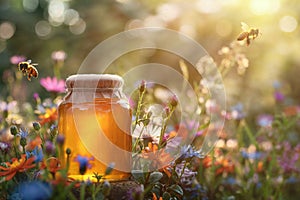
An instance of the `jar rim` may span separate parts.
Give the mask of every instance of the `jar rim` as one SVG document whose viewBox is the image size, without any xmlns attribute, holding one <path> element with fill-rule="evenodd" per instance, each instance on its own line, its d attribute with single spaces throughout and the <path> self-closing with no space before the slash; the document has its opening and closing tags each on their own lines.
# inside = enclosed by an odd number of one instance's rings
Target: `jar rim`
<svg viewBox="0 0 300 200">
<path fill-rule="evenodd" d="M 74 88 L 78 89 L 79 88 L 84 89 L 82 88 L 91 89 L 109 89 L 120 88 L 122 87 L 124 83 L 123 79 L 119 76 L 114 74 L 75 74 L 77 75 L 72 75 L 67 78 L 66 81 L 66 87 L 69 89 Z"/>
</svg>

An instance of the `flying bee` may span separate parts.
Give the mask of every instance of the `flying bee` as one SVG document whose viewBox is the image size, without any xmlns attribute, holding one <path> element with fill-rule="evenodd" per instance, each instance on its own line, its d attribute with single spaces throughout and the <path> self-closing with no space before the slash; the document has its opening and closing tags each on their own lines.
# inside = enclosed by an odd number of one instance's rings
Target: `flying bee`
<svg viewBox="0 0 300 200">
<path fill-rule="evenodd" d="M 242 41 L 246 39 L 246 42 L 247 46 L 250 45 L 250 41 L 253 40 L 258 37 L 259 33 L 259 29 L 250 28 L 246 23 L 242 22 L 241 21 L 241 25 L 243 32 L 239 34 L 238 38 L 237 39 L 238 41 Z"/>
<path fill-rule="evenodd" d="M 18 69 L 22 72 L 24 76 L 27 75 L 27 79 L 30 81 L 31 81 L 31 77 L 33 77 L 37 78 L 38 76 L 38 71 L 35 66 L 39 65 L 36 63 L 31 63 L 31 60 L 27 60 L 29 61 L 20 62 L 18 65 Z"/>
</svg>

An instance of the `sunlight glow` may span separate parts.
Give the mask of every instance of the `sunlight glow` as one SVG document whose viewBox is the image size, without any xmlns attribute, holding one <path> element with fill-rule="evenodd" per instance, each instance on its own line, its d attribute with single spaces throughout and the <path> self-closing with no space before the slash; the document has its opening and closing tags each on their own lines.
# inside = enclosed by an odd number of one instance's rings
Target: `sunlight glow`
<svg viewBox="0 0 300 200">
<path fill-rule="evenodd" d="M 178 17 L 180 13 L 180 9 L 178 5 L 174 4 L 166 3 L 168 4 L 163 4 L 158 8 L 157 12 L 159 17 L 161 17 L 163 20 L 168 22 L 173 20 L 177 18 Z"/>
<path fill-rule="evenodd" d="M 250 5 L 250 6 L 252 13 L 257 15 L 270 14 L 275 12 L 279 10 L 280 6 L 280 1 L 278 0 L 251 0 Z"/>
</svg>

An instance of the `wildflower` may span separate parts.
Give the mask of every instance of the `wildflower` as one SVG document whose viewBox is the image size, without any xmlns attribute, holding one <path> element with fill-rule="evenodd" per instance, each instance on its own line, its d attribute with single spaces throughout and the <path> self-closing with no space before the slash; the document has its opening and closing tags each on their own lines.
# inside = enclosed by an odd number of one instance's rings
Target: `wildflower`
<svg viewBox="0 0 300 200">
<path fill-rule="evenodd" d="M 250 159 L 257 159 L 255 160 L 262 158 L 262 154 L 261 152 L 253 151 L 255 152 L 250 152 L 242 151 L 241 153 L 243 158 Z"/>
<path fill-rule="evenodd" d="M 37 146 L 30 152 L 28 150 L 26 153 L 27 159 L 33 156 L 35 157 L 35 160 L 33 160 L 37 163 L 42 161 L 44 156 L 43 153 L 42 149 Z"/>
<path fill-rule="evenodd" d="M 50 155 L 54 153 L 55 152 L 55 148 L 54 144 L 50 141 L 46 141 L 45 144 L 45 150 L 48 155 Z"/>
<path fill-rule="evenodd" d="M 57 80 L 57 78 L 56 77 L 50 78 L 52 77 L 48 77 L 46 78 L 41 78 L 40 83 L 48 92 L 61 93 L 65 92 L 65 81 L 63 80 Z"/>
<path fill-rule="evenodd" d="M 153 140 L 154 142 L 158 142 L 161 132 L 163 120 L 162 114 L 163 110 L 162 106 L 158 105 L 153 105 L 148 108 L 147 113 L 151 113 L 150 117 L 149 118 L 149 122 L 147 125 L 141 124 L 137 124 L 136 128 L 133 133 L 132 136 L 135 138 L 141 138 L 143 139 L 150 136 Z"/>
<path fill-rule="evenodd" d="M 237 105 L 231 107 L 231 117 L 234 119 L 238 120 L 243 119 L 246 115 L 243 109 L 243 104 L 240 103 L 236 104 Z"/>
<path fill-rule="evenodd" d="M 39 200 L 43 199 L 44 200 L 51 199 L 52 195 L 52 188 L 50 184 L 48 183 L 36 180 L 34 181 L 28 182 L 24 182 L 20 184 L 14 192 L 14 199 L 31 200 Z M 19 198 L 16 197 L 18 196 Z"/>
<path fill-rule="evenodd" d="M 144 199 L 144 185 L 140 185 L 139 187 L 136 187 L 129 190 L 128 191 L 126 194 L 126 199 L 131 200 L 140 200 Z"/>
<path fill-rule="evenodd" d="M 16 65 L 21 62 L 26 61 L 26 57 L 22 55 L 15 55 L 10 58 L 10 62 L 15 65 Z"/>
<path fill-rule="evenodd" d="M 111 186 L 109 182 L 106 180 L 105 180 L 102 187 L 102 193 L 104 196 L 108 196 L 109 195 L 111 190 Z"/>
<path fill-rule="evenodd" d="M 285 98 L 283 94 L 279 91 L 275 91 L 274 94 L 274 98 L 276 101 L 277 102 L 282 102 L 284 99 Z"/>
<path fill-rule="evenodd" d="M 47 168 L 48 171 L 52 174 L 53 178 L 57 178 L 55 176 L 58 171 L 61 170 L 61 166 L 60 162 L 57 158 L 53 157 L 49 157 L 46 161 L 43 162 L 41 167 L 42 169 Z"/>
<path fill-rule="evenodd" d="M 45 123 L 55 122 L 53 121 L 57 120 L 57 109 L 54 107 L 50 108 L 46 108 L 45 110 L 45 113 L 41 115 L 39 115 L 40 122 L 38 122 L 42 125 L 47 124 Z"/>
<path fill-rule="evenodd" d="M 284 108 L 284 114 L 289 117 L 291 116 L 295 116 L 300 113 L 300 106 L 288 106 Z"/>
<path fill-rule="evenodd" d="M 222 158 L 218 160 L 213 164 L 217 167 L 217 168 L 215 172 L 216 175 L 219 175 L 223 173 L 224 172 L 229 173 L 233 173 L 234 171 L 234 164 L 230 159 L 226 158 Z"/>
<path fill-rule="evenodd" d="M 67 55 L 64 51 L 60 50 L 58 51 L 56 51 L 52 52 L 51 57 L 54 61 L 59 62 L 61 62 L 65 60 L 67 56 Z"/>
<path fill-rule="evenodd" d="M 57 136 L 56 141 L 58 145 L 62 146 L 63 145 L 65 140 L 65 136 L 61 134 L 60 134 L 58 135 Z"/>
<path fill-rule="evenodd" d="M 33 156 L 27 159 L 26 158 L 26 154 L 22 154 L 20 159 L 14 158 L 13 157 L 11 164 L 10 162 L 6 162 L 7 167 L 0 166 L 1 171 L 0 172 L 0 176 L 5 176 L 5 180 L 7 181 L 13 178 L 17 172 L 23 172 L 36 166 L 35 165 L 33 162 L 34 162 L 36 158 Z"/>
<path fill-rule="evenodd" d="M 8 143 L 4 142 L 0 142 L 0 148 L 1 152 L 6 154 L 7 153 L 9 152 L 11 145 Z"/>
<path fill-rule="evenodd" d="M 278 158 L 279 165 L 280 165 L 284 172 L 285 173 L 295 172 L 299 173 L 300 170 L 299 169 L 297 165 L 297 162 L 299 159 L 300 158 L 299 151 L 297 151 L 297 146 L 294 148 L 292 148 L 290 143 L 289 142 L 285 142 L 283 145 L 284 147 L 282 156 Z"/>
<path fill-rule="evenodd" d="M 191 186 L 192 184 L 192 182 L 195 178 L 197 174 L 198 173 L 193 171 L 187 167 L 185 161 L 184 161 L 181 163 L 176 165 L 175 170 L 177 174 L 180 179 L 181 184 L 185 186 L 185 187 L 187 186 Z"/>
<path fill-rule="evenodd" d="M 259 115 L 257 120 L 257 124 L 262 127 L 271 127 L 273 122 L 273 116 L 271 115 L 265 114 L 261 114 L 263 115 Z"/>
<path fill-rule="evenodd" d="M 38 136 L 32 140 L 27 144 L 26 149 L 30 151 L 31 151 L 35 148 L 41 145 L 42 143 L 42 141 L 40 137 Z"/>
<path fill-rule="evenodd" d="M 91 166 L 90 161 L 94 160 L 94 158 L 93 157 L 89 158 L 84 156 L 77 155 L 75 159 L 75 162 L 76 160 L 79 164 L 79 171 L 81 175 L 84 175 L 87 169 L 88 169 L 92 168 L 92 164 Z"/>
</svg>

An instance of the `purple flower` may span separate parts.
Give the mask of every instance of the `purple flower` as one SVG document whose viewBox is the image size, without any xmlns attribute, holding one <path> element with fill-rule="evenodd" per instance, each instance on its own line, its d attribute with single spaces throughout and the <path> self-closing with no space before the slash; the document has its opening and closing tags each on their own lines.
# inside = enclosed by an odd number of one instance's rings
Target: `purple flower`
<svg viewBox="0 0 300 200">
<path fill-rule="evenodd" d="M 46 153 L 50 155 L 54 153 L 55 152 L 55 148 L 54 144 L 50 141 L 46 141 L 45 144 L 45 149 Z"/>
<path fill-rule="evenodd" d="M 48 77 L 46 78 L 41 78 L 40 83 L 48 92 L 60 93 L 65 92 L 65 81 L 63 80 L 57 80 L 57 78 L 56 77 L 50 78 L 52 77 Z"/>
<path fill-rule="evenodd" d="M 84 156 L 77 155 L 75 159 L 75 162 L 76 160 L 79 164 L 79 171 L 81 175 L 84 175 L 87 169 L 88 169 L 92 168 L 92 164 L 91 166 L 90 161 L 94 160 L 94 158 L 92 157 L 89 158 Z"/>
<path fill-rule="evenodd" d="M 261 114 L 263 115 L 259 115 L 257 119 L 257 124 L 262 127 L 271 127 L 273 122 L 273 116 L 271 115 L 265 114 Z"/>
<path fill-rule="evenodd" d="M 285 97 L 284 96 L 281 92 L 277 91 L 274 92 L 274 97 L 277 102 L 282 102 L 283 101 Z"/>
<path fill-rule="evenodd" d="M 52 52 L 51 57 L 54 61 L 58 62 L 63 61 L 66 59 L 67 55 L 64 51 L 60 50 L 58 51 L 56 51 Z"/>
<path fill-rule="evenodd" d="M 22 55 L 15 55 L 10 58 L 10 62 L 15 65 L 17 65 L 17 64 L 26 60 L 26 57 Z"/>
<path fill-rule="evenodd" d="M 57 137 L 56 141 L 58 145 L 62 146 L 63 145 L 65 140 L 65 136 L 60 134 L 57 136 Z"/>
<path fill-rule="evenodd" d="M 0 148 L 1 152 L 5 153 L 5 154 L 9 152 L 11 145 L 8 143 L 4 142 L 0 142 Z"/>
<path fill-rule="evenodd" d="M 281 166 L 284 172 L 284 173 L 297 172 L 297 174 L 300 170 L 299 171 L 299 166 L 297 166 L 297 161 L 298 161 L 300 156 L 298 150 L 297 152 L 298 146 L 297 146 L 294 148 L 291 147 L 290 143 L 286 142 L 283 145 L 283 152 L 282 156 L 278 158 L 278 162 L 280 166 Z"/>
</svg>

